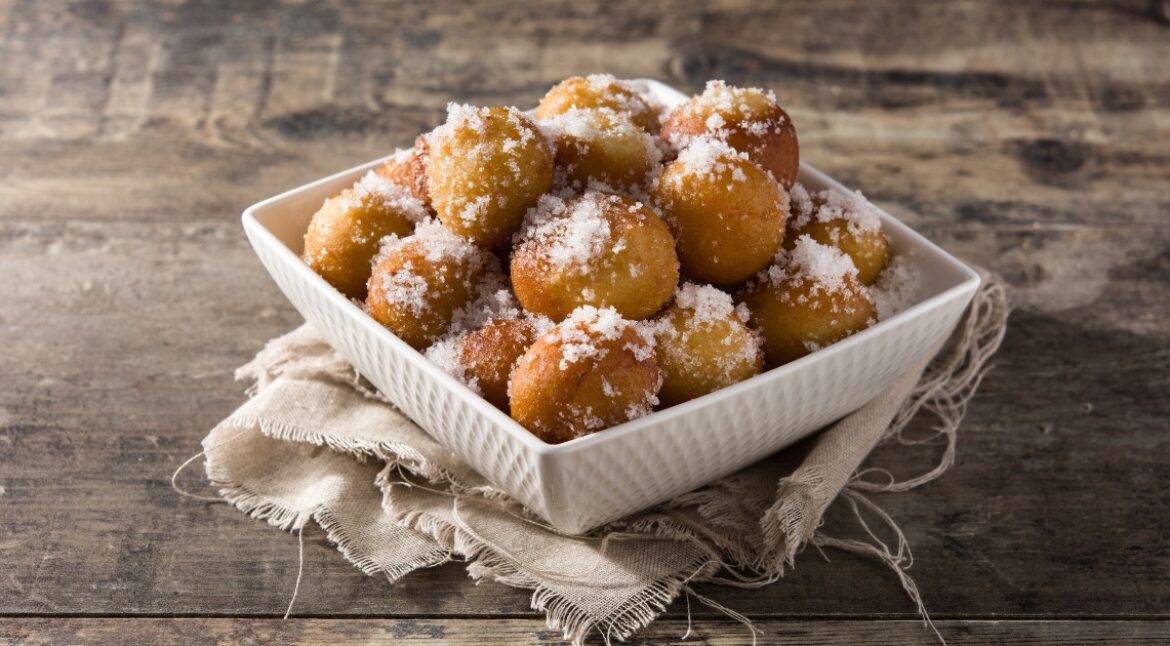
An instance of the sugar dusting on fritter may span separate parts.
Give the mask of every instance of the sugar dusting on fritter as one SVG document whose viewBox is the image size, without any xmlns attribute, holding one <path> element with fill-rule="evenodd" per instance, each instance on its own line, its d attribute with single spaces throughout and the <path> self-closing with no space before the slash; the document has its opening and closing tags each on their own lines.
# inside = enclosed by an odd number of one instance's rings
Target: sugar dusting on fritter
<svg viewBox="0 0 1170 646">
<path fill-rule="evenodd" d="M 748 309 L 742 304 L 737 306 L 730 295 L 716 287 L 688 282 L 679 287 L 675 294 L 674 305 L 682 311 L 678 317 L 664 317 L 653 324 L 655 332 L 659 339 L 667 339 L 680 342 L 673 347 L 684 347 L 692 335 L 698 333 L 724 333 L 730 331 L 726 326 L 747 323 L 750 315 Z M 761 341 L 757 333 L 748 329 L 748 335 L 736 335 L 724 334 L 722 343 L 725 347 L 724 353 L 718 358 L 718 367 L 726 373 L 745 363 L 755 361 L 762 351 Z M 700 360 L 685 356 L 677 356 L 680 362 L 691 370 L 696 370 L 703 365 Z"/>
<path fill-rule="evenodd" d="M 694 138 L 678 155 L 677 161 L 683 164 L 689 174 L 701 177 L 709 182 L 721 181 L 725 172 L 732 170 L 732 182 L 743 182 L 747 178 L 737 166 L 736 161 L 746 162 L 750 160 L 747 154 L 734 149 L 725 142 L 713 137 L 703 136 Z M 729 184 L 729 191 L 734 187 Z"/>
<path fill-rule="evenodd" d="M 576 198 L 566 199 L 550 194 L 541 197 L 536 207 L 530 210 L 517 240 L 517 250 L 531 246 L 537 251 L 536 256 L 551 266 L 577 272 L 584 272 L 618 242 L 615 238 L 615 232 L 605 214 L 606 209 L 623 203 L 620 197 L 590 190 Z"/>
<path fill-rule="evenodd" d="M 560 355 L 558 366 L 560 370 L 568 370 L 572 365 L 587 361 L 599 361 L 607 356 L 609 348 L 603 347 L 602 343 L 620 340 L 630 329 L 635 332 L 633 339 L 620 348 L 629 352 L 638 361 L 648 361 L 654 357 L 655 349 L 654 330 L 650 325 L 625 319 L 613 308 L 598 308 L 586 305 L 577 308 L 552 331 L 545 335 L 546 340 L 556 342 Z M 643 398 L 630 404 L 624 412 L 624 419 L 628 421 L 650 414 L 659 401 L 656 386 Z M 587 410 L 578 412 L 583 419 L 588 430 L 598 430 L 604 426 L 602 420 Z"/>
<path fill-rule="evenodd" d="M 480 166 L 494 165 L 506 167 L 510 172 L 494 178 L 504 187 L 528 186 L 532 180 L 520 162 L 524 156 L 522 148 L 536 141 L 545 142 L 544 136 L 537 130 L 528 117 L 514 107 L 490 108 L 452 102 L 447 105 L 447 121 L 427 135 L 428 147 L 433 150 L 440 148 L 447 142 L 469 137 L 476 143 L 468 149 L 460 149 L 460 155 Z M 480 194 L 474 198 L 463 198 L 455 205 L 459 218 L 470 226 L 494 207 L 503 207 L 507 203 L 502 195 L 496 198 L 496 205 L 490 195 L 496 187 L 475 185 L 469 181 L 464 194 Z M 502 118 L 507 129 L 496 127 L 492 133 L 499 135 L 505 130 L 514 131 L 514 135 L 501 138 L 489 137 L 488 120 Z"/>
<path fill-rule="evenodd" d="M 845 222 L 850 233 L 856 234 L 881 232 L 881 221 L 876 208 L 864 197 L 860 191 L 848 192 L 830 188 L 822 191 L 809 193 L 801 184 L 795 184 L 790 192 L 794 215 L 793 226 L 798 228 L 806 226 L 812 221 L 827 222 L 838 220 Z"/>
<path fill-rule="evenodd" d="M 879 276 L 875 284 L 871 286 L 870 291 L 880 320 L 885 320 L 906 309 L 918 301 L 921 287 L 922 275 L 912 253 L 895 254 Z"/>
<path fill-rule="evenodd" d="M 753 87 L 743 88 L 729 85 L 720 80 L 712 80 L 707 82 L 703 92 L 678 108 L 681 115 L 692 119 L 701 117 L 708 134 L 721 139 L 729 136 L 731 126 L 723 115 L 731 116 L 736 119 L 735 127 L 760 138 L 770 132 L 778 132 L 785 119 L 771 112 L 762 115 L 757 108 L 760 103 L 774 109 L 779 105 L 774 92 Z M 674 130 L 667 137 L 673 147 L 680 150 L 690 144 L 695 137 L 691 134 Z"/>
<path fill-rule="evenodd" d="M 780 250 L 773 265 L 761 273 L 757 280 L 774 285 L 792 281 L 797 284 L 811 283 L 810 292 L 814 294 L 821 293 L 833 293 L 856 290 L 859 285 L 857 268 L 848 256 L 835 248 L 818 243 L 807 235 L 799 236 L 792 251 Z"/>
<path fill-rule="evenodd" d="M 437 220 L 429 218 L 419 223 L 412 235 L 401 237 L 394 235 L 387 236 L 382 241 L 380 250 L 373 260 L 375 266 L 381 263 L 387 256 L 408 243 L 430 263 L 443 263 L 447 262 L 470 267 L 473 275 L 485 268 L 489 269 L 485 283 L 478 285 L 464 285 L 470 289 L 490 288 L 492 279 L 503 283 L 498 277 L 501 273 L 494 256 L 448 230 Z M 428 280 L 412 262 L 406 262 L 397 272 L 381 274 L 378 281 L 370 287 L 380 290 L 386 302 L 405 308 L 415 315 L 420 315 L 427 311 L 433 298 Z"/>
</svg>

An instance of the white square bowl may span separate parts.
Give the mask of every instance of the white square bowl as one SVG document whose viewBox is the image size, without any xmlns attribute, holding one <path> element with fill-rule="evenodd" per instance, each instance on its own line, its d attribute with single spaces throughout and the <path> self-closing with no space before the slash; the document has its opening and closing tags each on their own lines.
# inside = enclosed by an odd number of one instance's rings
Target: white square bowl
<svg viewBox="0 0 1170 646">
<path fill-rule="evenodd" d="M 580 532 L 648 507 L 733 472 L 799 440 L 865 404 L 951 332 L 981 281 L 975 272 L 885 212 L 879 214 L 895 254 L 910 254 L 922 278 L 916 303 L 896 315 L 827 348 L 733 386 L 640 419 L 558 445 L 543 442 L 387 330 L 322 279 L 300 259 L 309 220 L 325 199 L 348 187 L 383 160 L 375 160 L 254 204 L 242 214 L 244 230 L 262 263 L 297 310 L 372 383 L 416 423 L 502 489 L 563 532 Z M 687 96 L 654 80 L 636 81 L 668 108 L 685 100 Z M 799 180 L 811 189 L 846 188 L 803 162 Z"/>
</svg>

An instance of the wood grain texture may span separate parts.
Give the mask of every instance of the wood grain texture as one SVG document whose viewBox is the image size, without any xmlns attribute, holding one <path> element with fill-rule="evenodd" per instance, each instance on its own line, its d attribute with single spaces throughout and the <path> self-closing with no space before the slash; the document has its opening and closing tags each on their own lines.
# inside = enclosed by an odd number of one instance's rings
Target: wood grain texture
<svg viewBox="0 0 1170 646">
<path fill-rule="evenodd" d="M 0 646 L 121 645 L 128 643 L 147 643 L 158 646 L 216 644 L 283 644 L 290 646 L 345 643 L 355 646 L 389 644 L 438 643 L 453 645 L 510 644 L 566 645 L 559 631 L 549 630 L 542 619 L 447 619 L 347 620 L 313 619 L 287 620 L 179 619 L 41 618 L 0 620 Z M 1031 644 L 1061 645 L 1108 644 L 1114 646 L 1145 645 L 1170 641 L 1170 625 L 1163 621 L 1024 621 L 988 621 L 942 622 L 938 626 L 950 636 L 948 643 L 959 646 L 988 646 L 1009 643 L 1024 646 Z M 904 620 L 819 621 L 787 621 L 769 620 L 756 623 L 760 643 L 782 646 L 852 646 L 861 634 L 870 643 L 928 646 L 937 643 L 920 622 Z M 682 639 L 688 628 L 686 620 L 661 620 L 627 642 L 631 646 L 705 645 L 727 646 L 751 643 L 749 630 L 735 621 L 692 621 L 690 638 Z"/>
<path fill-rule="evenodd" d="M 799 127 L 804 158 L 865 194 L 959 256 L 1000 272 L 1014 285 L 1017 308 L 997 366 L 970 407 L 955 467 L 941 480 L 911 493 L 879 498 L 905 531 L 917 558 L 912 572 L 934 616 L 948 618 L 1167 618 L 1170 605 L 1170 522 L 1164 512 L 1170 470 L 1170 134 L 1170 23 L 1146 2 L 796 2 L 777 5 L 749 2 L 527 3 L 197 2 L 152 3 L 0 1 L 0 590 L 0 615 L 206 615 L 272 617 L 283 614 L 296 572 L 296 541 L 227 507 L 179 499 L 167 479 L 211 426 L 243 400 L 230 374 L 268 339 L 300 322 L 249 251 L 236 218 L 247 204 L 387 152 L 440 122 L 447 100 L 529 105 L 562 76 L 593 71 L 656 78 L 692 91 L 710 77 L 775 88 Z M 490 629 L 535 635 L 527 593 L 495 585 L 473 586 L 457 563 L 414 574 L 394 586 L 365 577 L 341 560 L 319 532 L 307 532 L 306 573 L 295 613 L 310 616 L 443 618 L 453 635 L 485 630 L 475 617 L 512 617 Z M 882 567 L 853 557 L 807 551 L 784 580 L 759 592 L 703 588 L 705 594 L 756 619 L 912 617 L 914 610 Z M 1004 629 L 1056 639 L 1091 625 L 1106 640 L 1129 634 L 1165 636 L 1163 623 L 1014 622 Z M 937 446 L 898 447 L 881 450 L 874 463 L 906 474 L 933 457 Z M 53 625 L 8 623 L 47 636 L 155 625 L 101 620 Z M 206 620 L 205 630 L 267 632 L 286 628 Z M 908 623 L 847 624 L 896 639 Z M 160 642 L 188 624 L 160 622 Z M 374 634 L 395 622 L 354 627 Z"/>
</svg>

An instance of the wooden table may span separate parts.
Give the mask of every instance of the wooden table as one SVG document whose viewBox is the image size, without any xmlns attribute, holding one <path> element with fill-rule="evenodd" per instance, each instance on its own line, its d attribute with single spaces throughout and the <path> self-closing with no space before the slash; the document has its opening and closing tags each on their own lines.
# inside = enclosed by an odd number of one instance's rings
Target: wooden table
<svg viewBox="0 0 1170 646">
<path fill-rule="evenodd" d="M 0 643 L 164 643 L 445 639 L 453 643 L 558 641 L 519 589 L 471 583 L 458 563 L 412 574 L 395 586 L 364 576 L 343 561 L 318 530 L 306 532 L 306 571 L 292 620 L 281 622 L 297 570 L 296 540 L 228 507 L 179 499 L 167 481 L 209 428 L 245 399 L 230 373 L 264 343 L 300 321 L 248 250 L 237 217 L 246 204 L 382 154 L 439 123 L 447 100 L 531 105 L 562 76 L 594 71 L 660 79 L 693 91 L 709 77 L 775 88 L 799 127 L 804 158 L 856 188 L 956 254 L 1002 273 L 1013 284 L 1016 309 L 996 367 L 971 405 L 952 472 L 917 491 L 878 498 L 907 532 L 923 597 L 950 643 L 1103 639 L 1111 643 L 1170 641 L 1170 434 L 1170 10 L 1144 2 L 802 2 L 783 5 L 733 0 L 709 5 L 644 0 L 621 7 L 580 0 L 538 7 L 531 3 L 169 2 L 0 2 Z M 831 564 L 809 549 L 784 580 L 760 591 L 704 589 L 712 598 L 755 619 L 769 642 L 930 642 L 892 576 L 876 563 L 832 552 Z M 718 613 L 695 607 L 696 631 L 712 643 L 744 643 L 747 632 Z M 642 637 L 650 644 L 676 641 L 685 630 L 685 608 L 678 604 Z M 936 447 L 904 448 L 884 460 L 904 473 L 930 460 Z"/>
</svg>

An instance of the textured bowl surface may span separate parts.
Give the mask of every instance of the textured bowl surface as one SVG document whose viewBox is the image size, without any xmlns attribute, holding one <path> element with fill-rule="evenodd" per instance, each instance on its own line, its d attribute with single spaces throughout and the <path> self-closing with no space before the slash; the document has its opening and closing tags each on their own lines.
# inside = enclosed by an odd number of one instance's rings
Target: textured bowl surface
<svg viewBox="0 0 1170 646">
<path fill-rule="evenodd" d="M 266 269 L 297 310 L 408 416 L 497 485 L 562 531 L 580 532 L 678 495 L 735 471 L 801 439 L 863 405 L 950 333 L 979 285 L 978 274 L 885 212 L 880 215 L 895 254 L 910 254 L 922 277 L 915 305 L 837 344 L 728 388 L 641 419 L 559 445 L 547 445 L 429 361 L 368 316 L 308 268 L 299 258 L 310 217 L 325 199 L 348 186 L 382 160 L 377 160 L 311 183 L 253 205 L 243 213 L 243 225 L 250 242 Z M 656 81 L 638 81 L 669 108 L 687 97 Z M 799 180 L 811 189 L 843 186 L 803 163 Z"/>
</svg>

